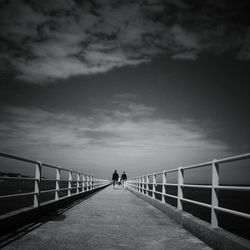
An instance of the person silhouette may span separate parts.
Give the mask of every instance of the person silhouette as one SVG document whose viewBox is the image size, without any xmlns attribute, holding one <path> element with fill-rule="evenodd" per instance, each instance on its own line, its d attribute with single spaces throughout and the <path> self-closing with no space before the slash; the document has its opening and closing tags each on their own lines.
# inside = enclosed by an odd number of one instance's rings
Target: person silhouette
<svg viewBox="0 0 250 250">
<path fill-rule="evenodd" d="M 113 189 L 116 189 L 116 185 L 118 181 L 119 177 L 118 172 L 117 174 L 117 170 L 115 170 L 112 176 L 113 185 Z"/>
<path fill-rule="evenodd" d="M 121 180 L 123 189 L 127 188 L 126 187 L 127 176 L 125 172 L 126 171 L 124 171 L 121 177 Z"/>
</svg>

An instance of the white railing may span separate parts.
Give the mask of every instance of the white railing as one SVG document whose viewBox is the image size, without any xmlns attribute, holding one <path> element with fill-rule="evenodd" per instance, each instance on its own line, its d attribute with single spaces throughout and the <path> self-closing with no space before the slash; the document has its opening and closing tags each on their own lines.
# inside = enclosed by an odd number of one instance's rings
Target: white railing
<svg viewBox="0 0 250 250">
<path fill-rule="evenodd" d="M 218 227 L 218 215 L 217 211 L 219 211 L 248 219 L 250 219 L 250 214 L 219 206 L 218 191 L 223 189 L 232 190 L 250 191 L 250 186 L 233 186 L 223 185 L 225 186 L 219 184 L 219 164 L 233 162 L 248 159 L 250 159 L 250 153 L 245 154 L 236 156 L 208 162 L 169 170 L 155 173 L 148 174 L 137 177 L 130 178 L 127 183 L 128 187 L 135 190 L 144 195 L 152 197 L 154 199 L 156 199 L 156 194 L 161 195 L 161 202 L 165 203 L 165 197 L 169 197 L 177 200 L 177 210 L 183 210 L 183 202 L 194 204 L 211 209 L 211 225 L 214 227 Z M 212 185 L 185 184 L 184 179 L 184 172 L 191 169 L 198 168 L 202 168 L 205 167 L 212 167 Z M 190 199 L 185 198 L 183 194 L 183 187 L 198 188 L 202 188 L 211 189 L 211 200 L 210 204 L 205 203 Z M 168 174 L 175 172 L 178 174 L 178 183 L 173 183 L 167 182 L 168 178 Z M 173 186 L 177 187 L 177 195 L 168 194 L 166 191 L 166 186 Z M 158 184 L 162 186 L 161 192 L 155 190 Z M 156 182 L 156 177 L 160 175 L 161 182 Z M 249 165 L 249 171 L 245 174 L 249 174 L 250 167 Z"/>
<path fill-rule="evenodd" d="M 0 202 L 4 199 L 13 199 L 17 197 L 21 197 L 34 196 L 33 207 L 38 207 L 44 205 L 41 202 L 41 195 L 47 193 L 54 193 L 54 199 L 49 201 L 56 201 L 66 197 L 68 197 L 106 186 L 110 183 L 110 181 L 92 176 L 91 174 L 82 173 L 72 170 L 58 166 L 47 164 L 41 162 L 8 154 L 0 153 L 0 157 L 6 158 L 30 164 L 31 167 L 35 168 L 35 173 L 34 178 L 30 177 L 21 177 L 0 176 L 0 180 L 5 180 L 30 181 L 34 181 L 34 192 L 24 192 L 12 194 L 0 195 Z M 42 173 L 45 168 L 55 169 L 56 174 L 54 179 L 42 178 Z M 41 181 L 55 181 L 55 189 L 45 190 L 41 190 Z M 68 179 L 61 179 L 61 171 L 65 171 L 68 172 Z M 64 183 L 68 183 L 67 188 L 61 188 L 59 183 Z M 67 195 L 60 196 L 60 192 L 67 192 Z M 74 173 L 76 176 L 76 180 L 73 180 L 72 176 Z"/>
</svg>

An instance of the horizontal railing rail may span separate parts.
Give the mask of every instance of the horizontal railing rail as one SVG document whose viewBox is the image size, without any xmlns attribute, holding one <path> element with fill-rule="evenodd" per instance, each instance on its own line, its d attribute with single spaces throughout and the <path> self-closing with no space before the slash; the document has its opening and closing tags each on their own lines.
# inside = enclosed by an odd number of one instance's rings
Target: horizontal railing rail
<svg viewBox="0 0 250 250">
<path fill-rule="evenodd" d="M 5 180 L 26 181 L 34 181 L 33 192 L 23 192 L 11 194 L 0 195 L 0 202 L 3 202 L 3 199 L 13 199 L 18 197 L 33 196 L 33 206 L 34 208 L 42 206 L 45 202 L 41 202 L 41 195 L 48 193 L 54 193 L 54 199 L 48 201 L 55 201 L 91 190 L 103 187 L 109 184 L 111 182 L 108 180 L 102 179 L 86 173 L 82 173 L 74 170 L 69 169 L 54 165 L 48 164 L 33 160 L 17 156 L 3 153 L 0 153 L 0 157 L 14 160 L 16 161 L 28 163 L 32 167 L 34 167 L 34 177 L 27 177 L 19 176 L 21 177 L 3 176 L 5 175 L 0 176 L 0 180 L 7 181 Z M 55 169 L 56 173 L 54 178 L 43 178 L 42 173 L 45 168 L 51 168 Z M 51 189 L 42 190 L 41 185 L 43 181 L 51 181 L 55 183 L 55 188 Z M 68 179 L 62 179 L 61 177 L 61 171 L 68 172 Z M 60 196 L 60 192 L 65 191 L 68 193 L 66 195 Z M 59 185 L 63 183 L 67 183 L 67 187 L 62 187 Z M 74 173 L 76 176 L 76 180 L 73 180 L 72 176 Z M 18 209 L 16 210 L 11 210 L 11 212 L 15 211 L 16 212 L 23 209 Z M 75 191 L 73 194 L 73 189 Z"/>
<path fill-rule="evenodd" d="M 220 159 L 198 164 L 182 167 L 144 175 L 131 178 L 128 180 L 127 185 L 130 188 L 135 190 L 140 193 L 144 195 L 149 196 L 155 199 L 157 194 L 161 196 L 161 202 L 166 203 L 165 197 L 169 197 L 177 200 L 177 210 L 183 210 L 183 202 L 185 202 L 193 204 L 211 209 L 211 220 L 210 222 L 213 227 L 219 227 L 218 222 L 218 211 L 229 214 L 241 217 L 246 219 L 250 219 L 250 214 L 232 209 L 226 208 L 219 205 L 218 190 L 231 190 L 246 191 L 250 191 L 250 186 L 246 185 L 244 186 L 236 185 L 238 186 L 220 185 L 219 180 L 220 177 L 219 172 L 219 168 L 220 164 L 225 163 L 229 163 L 242 160 L 250 159 L 250 153 L 240 155 L 221 159 Z M 211 185 L 191 184 L 185 184 L 184 179 L 184 171 L 197 168 L 202 168 L 204 167 L 210 167 L 212 171 L 212 176 Z M 211 200 L 210 204 L 203 202 L 198 201 L 190 198 L 185 198 L 183 190 L 185 187 L 192 188 L 211 189 Z M 178 176 L 177 183 L 171 183 L 167 182 L 168 178 L 168 173 L 176 172 Z M 167 186 L 172 186 L 177 187 L 177 195 L 169 194 L 165 191 Z M 158 185 L 162 185 L 161 191 L 157 191 L 156 188 Z M 161 177 L 161 181 L 156 181 L 156 177 L 160 175 Z"/>
</svg>

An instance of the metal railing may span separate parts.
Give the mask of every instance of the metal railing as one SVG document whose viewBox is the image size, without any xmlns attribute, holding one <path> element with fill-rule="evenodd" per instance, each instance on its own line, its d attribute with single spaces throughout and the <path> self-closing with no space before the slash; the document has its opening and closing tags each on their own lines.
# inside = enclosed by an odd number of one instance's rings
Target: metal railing
<svg viewBox="0 0 250 250">
<path fill-rule="evenodd" d="M 26 192 L 16 193 L 12 194 L 0 195 L 0 202 L 4 199 L 12 199 L 23 196 L 21 197 L 33 196 L 33 208 L 41 206 L 47 202 L 41 202 L 41 195 L 47 193 L 54 193 L 54 199 L 48 201 L 56 201 L 66 197 L 68 197 L 82 193 L 87 191 L 96 189 L 108 185 L 110 181 L 92 176 L 91 174 L 82 173 L 72 170 L 58 166 L 47 164 L 41 162 L 4 153 L 0 153 L 0 157 L 6 158 L 30 164 L 30 166 L 35 168 L 35 173 L 34 177 L 27 177 L 19 176 L 21 177 L 0 176 L 0 180 L 34 181 L 34 192 Z M 45 168 L 53 169 L 56 171 L 55 178 L 49 179 L 42 177 L 42 173 Z M 43 190 L 41 188 L 41 181 L 55 181 L 55 189 Z M 61 171 L 66 171 L 68 174 L 68 179 L 61 179 Z M 69 185 L 65 188 L 60 187 L 60 183 L 65 183 L 65 182 Z M 63 191 L 68 193 L 66 195 L 60 196 L 60 192 L 64 192 Z M 74 173 L 76 176 L 76 180 L 73 180 L 72 176 Z M 19 209 L 14 211 L 18 212 Z"/>
<path fill-rule="evenodd" d="M 144 195 L 152 197 L 154 199 L 156 199 L 156 194 L 161 195 L 161 202 L 165 203 L 165 197 L 173 198 L 173 199 L 177 200 L 177 210 L 183 210 L 183 203 L 185 202 L 193 204 L 211 209 L 211 222 L 210 222 L 213 227 L 218 227 L 218 211 L 245 218 L 250 220 L 250 214 L 232 209 L 227 208 L 219 206 L 218 190 L 231 190 L 250 191 L 250 186 L 238 186 L 220 185 L 219 182 L 220 177 L 219 172 L 219 165 L 223 163 L 228 163 L 248 159 L 250 159 L 250 153 L 222 159 L 221 159 L 199 164 L 183 167 L 181 167 L 165 171 L 143 175 L 142 176 L 130 178 L 127 183 L 128 187 L 133 189 Z M 184 172 L 191 169 L 198 168 L 202 168 L 205 167 L 212 167 L 212 185 L 185 184 L 184 179 Z M 211 189 L 211 200 L 210 204 L 205 203 L 190 199 L 185 198 L 183 194 L 183 190 L 185 187 L 194 188 L 200 188 Z M 171 183 L 167 182 L 168 178 L 167 179 L 167 174 L 175 172 L 178 174 L 178 183 Z M 166 186 L 173 186 L 177 187 L 177 195 L 168 194 L 166 191 Z M 156 181 L 156 176 L 158 175 L 162 176 L 160 183 Z M 162 186 L 161 192 L 156 190 L 157 184 Z"/>
</svg>

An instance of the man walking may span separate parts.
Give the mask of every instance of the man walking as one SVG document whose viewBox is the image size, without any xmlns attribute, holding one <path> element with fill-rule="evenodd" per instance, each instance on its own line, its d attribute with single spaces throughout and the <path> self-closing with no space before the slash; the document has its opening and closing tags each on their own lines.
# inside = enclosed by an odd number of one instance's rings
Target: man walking
<svg viewBox="0 0 250 250">
<path fill-rule="evenodd" d="M 118 172 L 117 174 L 117 170 L 114 171 L 116 172 L 114 172 L 112 177 L 113 185 L 113 189 L 116 189 L 116 185 L 118 181 L 119 177 Z"/>
<path fill-rule="evenodd" d="M 124 171 L 121 177 L 121 180 L 123 189 L 127 188 L 126 187 L 127 176 L 125 172 L 126 171 Z"/>
</svg>

